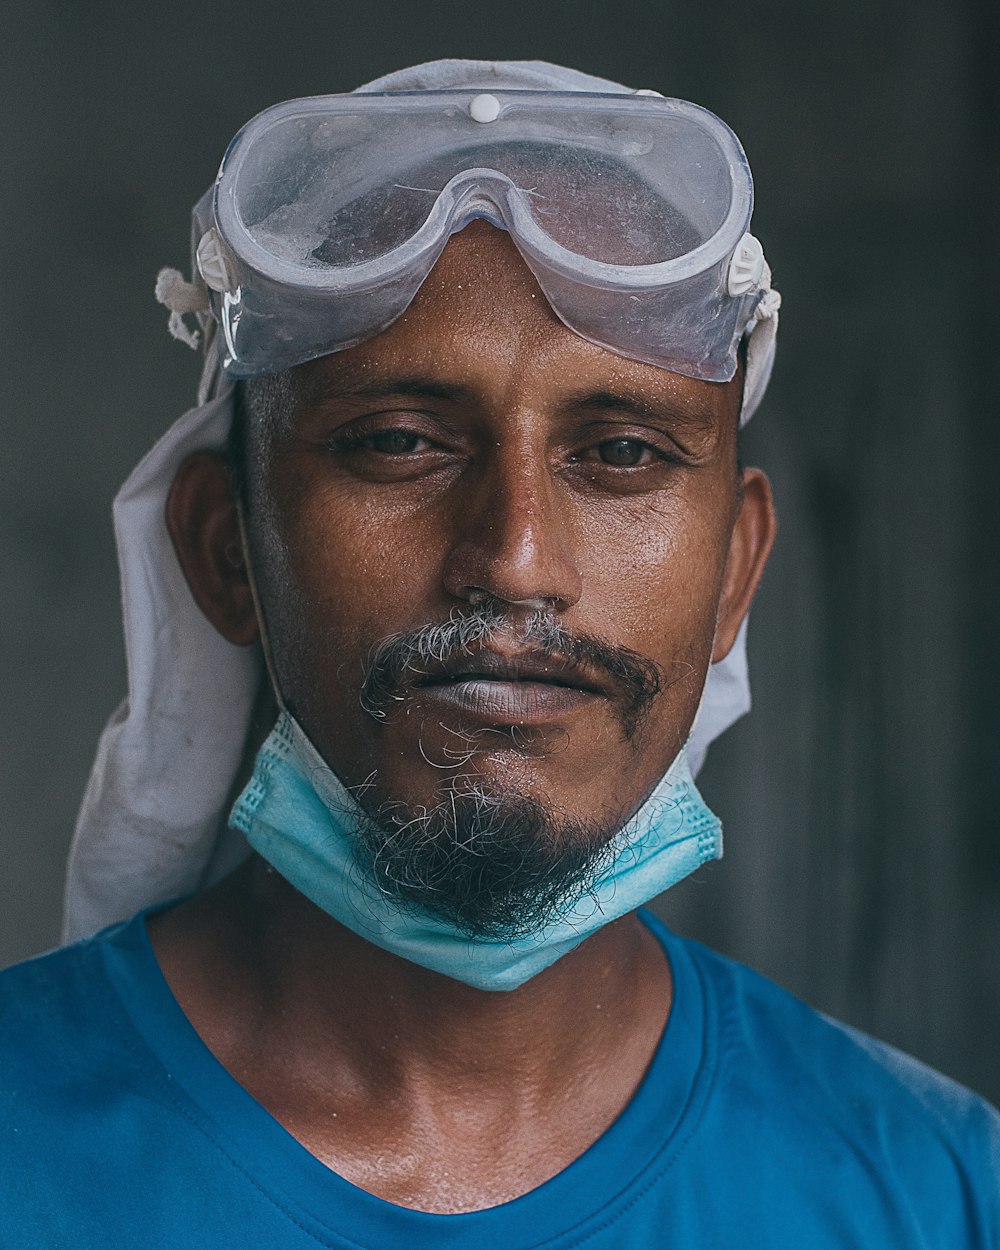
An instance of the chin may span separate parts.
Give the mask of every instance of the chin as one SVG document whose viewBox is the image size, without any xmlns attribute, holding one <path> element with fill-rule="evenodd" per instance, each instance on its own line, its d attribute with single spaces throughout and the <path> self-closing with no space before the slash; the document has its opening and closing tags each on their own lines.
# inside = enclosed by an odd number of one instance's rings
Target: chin
<svg viewBox="0 0 1000 1250">
<path fill-rule="evenodd" d="M 440 787 L 438 801 L 428 804 L 389 800 L 365 803 L 365 815 L 355 834 L 357 858 L 401 908 L 418 908 L 438 916 L 473 939 L 514 940 L 541 929 L 586 894 L 613 861 L 612 841 L 620 826 L 618 821 L 586 820 L 549 805 L 532 794 L 465 773 Z"/>
</svg>

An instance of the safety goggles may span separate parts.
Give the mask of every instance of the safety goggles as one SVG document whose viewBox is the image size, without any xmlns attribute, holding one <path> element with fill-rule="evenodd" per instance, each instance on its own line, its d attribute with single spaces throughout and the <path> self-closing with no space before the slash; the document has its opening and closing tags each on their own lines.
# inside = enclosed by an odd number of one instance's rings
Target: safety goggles
<svg viewBox="0 0 1000 1250">
<path fill-rule="evenodd" d="M 284 102 L 256 116 L 232 140 L 214 186 L 195 208 L 195 258 L 221 331 L 222 367 L 234 378 L 270 373 L 370 339 L 392 324 L 406 309 L 452 235 L 478 217 L 508 231 L 559 318 L 581 337 L 616 353 L 700 379 L 724 382 L 735 373 L 737 347 L 770 283 L 760 244 L 748 233 L 753 199 L 751 173 L 739 141 L 726 124 L 698 105 L 648 94 L 450 90 L 325 96 Z"/>
</svg>

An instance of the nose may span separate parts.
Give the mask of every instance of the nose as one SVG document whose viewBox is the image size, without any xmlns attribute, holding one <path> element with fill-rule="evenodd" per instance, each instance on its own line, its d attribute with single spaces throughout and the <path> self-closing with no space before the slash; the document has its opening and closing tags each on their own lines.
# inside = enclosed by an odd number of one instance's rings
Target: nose
<svg viewBox="0 0 1000 1250">
<path fill-rule="evenodd" d="M 443 582 L 449 595 L 475 604 L 488 595 L 517 607 L 566 609 L 576 604 L 582 592 L 582 578 L 574 553 L 570 505 L 544 457 L 536 448 L 496 448 L 488 463 L 478 472 L 469 472 L 455 510 L 457 540 L 447 556 Z"/>
</svg>

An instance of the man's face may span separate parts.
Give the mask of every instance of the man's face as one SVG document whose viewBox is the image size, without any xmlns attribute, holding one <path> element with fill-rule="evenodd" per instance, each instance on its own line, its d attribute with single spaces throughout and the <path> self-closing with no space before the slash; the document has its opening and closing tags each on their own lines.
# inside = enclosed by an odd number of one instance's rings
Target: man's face
<svg viewBox="0 0 1000 1250">
<path fill-rule="evenodd" d="M 297 368 L 293 419 L 276 437 L 267 478 L 251 509 L 254 563 L 275 667 L 285 701 L 335 772 L 368 805 L 392 803 L 413 814 L 465 791 L 525 797 L 568 824 L 578 821 L 613 832 L 641 804 L 679 750 L 692 724 L 719 626 L 729 642 L 739 622 L 719 615 L 734 522 L 741 508 L 735 446 L 741 383 L 707 384 L 626 359 L 583 341 L 558 321 L 506 234 L 478 222 L 453 238 L 406 314 L 377 339 Z"/>
</svg>

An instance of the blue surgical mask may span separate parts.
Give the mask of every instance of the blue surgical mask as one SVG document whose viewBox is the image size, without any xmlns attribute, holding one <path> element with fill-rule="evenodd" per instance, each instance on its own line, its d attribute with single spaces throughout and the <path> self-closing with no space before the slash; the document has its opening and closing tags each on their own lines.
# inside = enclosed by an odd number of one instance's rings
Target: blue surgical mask
<svg viewBox="0 0 1000 1250">
<path fill-rule="evenodd" d="M 232 810 L 231 825 L 244 833 L 252 847 L 300 892 L 352 931 L 395 955 L 482 990 L 513 990 L 538 974 L 608 923 L 637 908 L 722 853 L 721 825 L 695 788 L 683 749 L 648 799 L 615 838 L 615 854 L 610 866 L 583 896 L 555 909 L 553 920 L 543 928 L 512 940 L 471 939 L 450 923 L 422 909 L 387 898 L 355 856 L 353 832 L 363 814 L 294 719 L 285 711 L 258 753 L 253 775 Z"/>
</svg>

